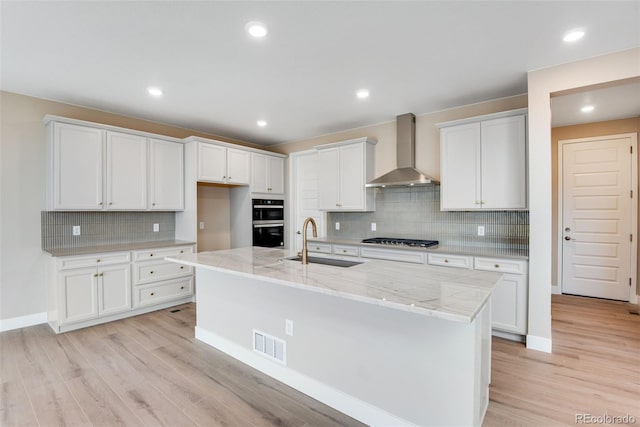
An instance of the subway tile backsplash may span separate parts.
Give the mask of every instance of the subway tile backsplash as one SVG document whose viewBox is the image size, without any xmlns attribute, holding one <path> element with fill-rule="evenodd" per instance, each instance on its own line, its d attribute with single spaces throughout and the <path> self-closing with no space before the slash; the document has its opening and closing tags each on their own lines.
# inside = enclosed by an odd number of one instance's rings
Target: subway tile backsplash
<svg viewBox="0 0 640 427">
<path fill-rule="evenodd" d="M 80 248 L 85 247 L 155 241 L 175 240 L 175 212 L 60 212 L 42 211 L 41 216 L 42 240 L 42 249 Z M 78 224 L 81 228 L 81 236 L 72 236 L 72 228 Z M 153 232 L 153 224 L 159 224 L 159 232 Z"/>
<path fill-rule="evenodd" d="M 401 187 L 376 189 L 376 212 L 345 212 L 328 214 L 328 238 L 359 239 L 374 237 L 394 237 L 438 240 L 442 246 L 461 248 L 487 248 L 496 252 L 516 250 L 528 251 L 529 229 L 529 211 L 445 212 L 440 211 L 440 186 L 427 186 L 423 187 Z M 477 236 L 479 225 L 485 226 L 485 237 Z M 371 222 L 376 222 L 377 231 L 371 231 Z M 335 231 L 335 222 L 340 222 L 340 231 Z"/>
</svg>

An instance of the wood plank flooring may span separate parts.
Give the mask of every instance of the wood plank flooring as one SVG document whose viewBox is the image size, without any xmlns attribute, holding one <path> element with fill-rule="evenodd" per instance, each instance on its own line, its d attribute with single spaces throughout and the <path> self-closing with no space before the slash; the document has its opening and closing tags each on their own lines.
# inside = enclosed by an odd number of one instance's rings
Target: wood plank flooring
<svg viewBox="0 0 640 427">
<path fill-rule="evenodd" d="M 57 425 L 238 426 L 354 426 L 360 423 L 240 363 L 194 338 L 195 304 L 184 304 L 173 314 L 173 308 L 55 336 L 46 324 L 0 333 L 0 425 L 51 426 Z M 483 426 L 539 426 L 576 425 L 576 414 L 609 415 L 634 415 L 640 426 L 640 316 L 628 314 L 635 306 L 617 302 L 567 296 L 553 296 L 553 355 L 528 350 L 521 344 L 493 338 L 491 401 Z"/>
</svg>

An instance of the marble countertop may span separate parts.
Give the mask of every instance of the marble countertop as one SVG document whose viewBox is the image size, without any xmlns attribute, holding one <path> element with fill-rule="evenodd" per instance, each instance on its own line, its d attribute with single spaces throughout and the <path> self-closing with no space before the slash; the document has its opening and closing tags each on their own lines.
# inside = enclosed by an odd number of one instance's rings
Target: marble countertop
<svg viewBox="0 0 640 427">
<path fill-rule="evenodd" d="M 414 251 L 440 253 L 488 257 L 509 258 L 529 260 L 528 250 L 516 249 L 498 249 L 483 247 L 463 247 L 451 245 L 440 245 L 430 248 L 426 248 L 386 245 L 365 243 L 358 240 L 321 237 L 323 238 L 313 238 L 309 237 L 307 241 L 312 242 L 338 244 L 367 247 L 378 247 L 388 249 L 393 249 Z"/>
<path fill-rule="evenodd" d="M 366 260 L 361 264 L 345 268 L 311 263 L 305 266 L 301 262 L 283 259 L 296 254 L 290 250 L 254 247 L 242 248 L 169 257 L 164 259 L 182 264 L 249 277 L 256 277 L 263 281 L 297 288 L 424 315 L 455 321 L 470 323 L 484 306 L 502 273 L 480 271 L 378 260 Z M 205 282 L 197 286 L 206 286 Z"/>
<path fill-rule="evenodd" d="M 150 241 L 111 245 L 100 245 L 87 247 L 71 248 L 45 249 L 44 251 L 55 257 L 87 255 L 91 254 L 113 252 L 139 250 L 188 245 L 195 245 L 195 242 L 176 240 L 169 240 L 167 241 Z"/>
</svg>

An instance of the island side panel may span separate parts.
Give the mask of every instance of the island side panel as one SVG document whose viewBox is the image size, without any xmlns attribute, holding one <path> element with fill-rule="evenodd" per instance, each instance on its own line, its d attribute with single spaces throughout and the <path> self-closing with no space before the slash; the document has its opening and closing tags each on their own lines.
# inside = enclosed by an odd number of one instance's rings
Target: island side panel
<svg viewBox="0 0 640 427">
<path fill-rule="evenodd" d="M 472 323 L 456 322 L 326 295 L 269 282 L 257 277 L 249 277 L 197 267 L 198 294 L 196 336 L 223 351 L 246 353 L 232 355 L 246 361 L 257 356 L 259 364 L 247 363 L 360 420 L 372 425 L 381 424 L 381 419 L 366 418 L 374 414 L 349 405 L 335 404 L 349 399 L 325 399 L 327 390 L 314 393 L 314 383 L 320 383 L 392 415 L 400 422 L 404 420 L 421 425 L 480 425 L 486 408 L 485 399 L 488 391 L 487 360 L 483 355 L 483 340 L 490 336 L 485 309 Z M 251 350 L 254 328 L 286 341 L 286 366 L 266 359 Z M 294 321 L 293 336 L 285 335 L 285 318 Z M 310 378 L 312 382 L 286 380 L 292 375 Z M 224 348 L 229 342 L 234 345 L 233 351 Z"/>
</svg>

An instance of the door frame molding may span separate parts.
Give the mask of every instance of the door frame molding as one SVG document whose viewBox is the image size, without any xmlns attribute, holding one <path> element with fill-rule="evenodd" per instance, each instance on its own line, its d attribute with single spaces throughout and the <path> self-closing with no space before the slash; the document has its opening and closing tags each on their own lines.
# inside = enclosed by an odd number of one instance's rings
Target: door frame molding
<svg viewBox="0 0 640 427">
<path fill-rule="evenodd" d="M 561 294 L 563 285 L 563 243 L 562 230 L 563 208 L 563 193 L 564 189 L 563 184 L 563 148 L 566 144 L 596 141 L 620 138 L 629 138 L 635 154 L 631 156 L 631 186 L 634 196 L 635 203 L 631 203 L 631 232 L 634 237 L 634 244 L 631 245 L 631 257 L 630 264 L 632 284 L 629 290 L 629 302 L 636 304 L 638 303 L 637 286 L 637 259 L 638 245 L 640 242 L 640 236 L 638 236 L 638 199 L 640 195 L 638 191 L 638 137 L 637 133 L 625 133 L 623 134 L 617 134 L 562 140 L 558 140 L 557 189 L 557 201 L 558 205 L 557 214 L 557 234 L 556 238 L 557 250 L 557 285 L 552 287 L 552 293 Z"/>
</svg>

